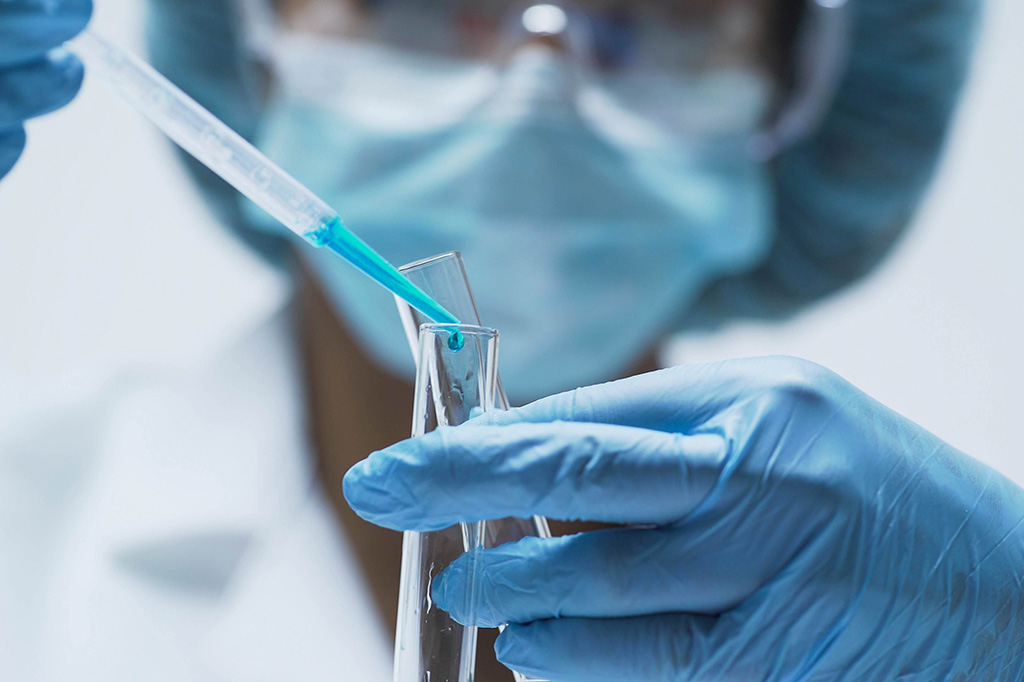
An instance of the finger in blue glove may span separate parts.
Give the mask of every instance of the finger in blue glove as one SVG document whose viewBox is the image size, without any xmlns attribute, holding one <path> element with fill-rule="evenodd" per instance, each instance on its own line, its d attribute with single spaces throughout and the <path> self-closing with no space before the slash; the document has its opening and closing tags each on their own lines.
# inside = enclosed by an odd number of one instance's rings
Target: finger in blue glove
<svg viewBox="0 0 1024 682">
<path fill-rule="evenodd" d="M 531 538 L 478 553 L 480 602 L 473 624 L 512 623 L 497 641 L 500 660 L 525 673 L 559 681 L 719 679 L 830 680 L 1019 680 L 1024 673 L 1024 490 L 815 365 L 787 358 L 767 358 L 674 369 L 568 393 L 387 448 L 352 469 L 345 480 L 345 493 L 357 513 L 391 528 L 429 530 L 464 521 L 539 514 L 555 517 L 646 525 L 548 539 Z M 465 621 L 454 596 L 467 588 L 465 561 L 457 561 L 435 581 L 435 598 Z"/>
<path fill-rule="evenodd" d="M 88 23 L 92 10 L 92 0 L 4 0 L 0 5 L 0 177 L 6 176 L 17 160 L 25 147 L 24 121 L 53 111 L 69 103 L 80 89 L 83 78 L 83 68 L 77 58 L 60 48 L 62 44 L 83 30 Z"/>
</svg>

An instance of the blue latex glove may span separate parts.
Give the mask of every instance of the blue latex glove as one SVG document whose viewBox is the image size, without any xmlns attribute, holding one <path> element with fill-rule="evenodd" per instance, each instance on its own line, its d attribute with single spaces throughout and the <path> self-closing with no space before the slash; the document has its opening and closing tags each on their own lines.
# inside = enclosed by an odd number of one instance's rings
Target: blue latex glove
<svg viewBox="0 0 1024 682">
<path fill-rule="evenodd" d="M 497 640 L 498 659 L 516 670 L 560 682 L 611 680 L 933 681 L 1022 680 L 1024 670 L 1024 490 L 815 365 L 793 359 L 771 358 L 682 367 L 558 395 L 523 408 L 397 444 L 356 465 L 344 479 L 347 499 L 363 518 L 394 529 L 434 530 L 461 521 L 532 515 L 654 526 L 602 530 L 551 539 L 530 538 L 482 552 L 481 606 L 473 622 L 485 626 L 512 623 Z M 459 559 L 434 584 L 434 597 L 443 608 L 455 608 L 466 583 L 465 564 Z"/>
<path fill-rule="evenodd" d="M 92 9 L 92 0 L 0 0 L 0 179 L 11 170 L 24 149 L 26 139 L 23 123 L 28 119 L 54 111 L 72 100 L 80 88 L 83 77 L 83 66 L 74 56 L 59 48 L 61 44 L 78 34 L 88 24 Z"/>
</svg>

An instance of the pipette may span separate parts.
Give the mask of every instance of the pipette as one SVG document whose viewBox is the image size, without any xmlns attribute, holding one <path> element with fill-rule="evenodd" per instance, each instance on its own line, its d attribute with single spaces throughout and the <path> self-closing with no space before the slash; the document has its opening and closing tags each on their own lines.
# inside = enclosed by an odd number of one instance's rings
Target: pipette
<svg viewBox="0 0 1024 682">
<path fill-rule="evenodd" d="M 177 144 L 277 220 L 315 247 L 327 247 L 428 317 L 439 323 L 460 323 L 457 319 L 418 287 L 410 282 L 368 245 L 344 226 L 337 212 L 141 59 L 87 29 L 69 45 L 85 64 L 89 72 L 107 82 L 132 107 L 145 116 Z"/>
</svg>

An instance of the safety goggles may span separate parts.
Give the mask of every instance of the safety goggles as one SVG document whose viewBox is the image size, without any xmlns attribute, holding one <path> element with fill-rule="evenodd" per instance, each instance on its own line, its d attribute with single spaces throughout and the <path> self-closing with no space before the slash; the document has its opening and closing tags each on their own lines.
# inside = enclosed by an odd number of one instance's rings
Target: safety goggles
<svg viewBox="0 0 1024 682">
<path fill-rule="evenodd" d="M 694 78 L 730 70 L 760 73 L 772 86 L 772 102 L 755 143 L 759 155 L 768 157 L 810 133 L 824 115 L 845 64 L 849 41 L 850 13 L 846 0 L 556 0 L 549 2 L 516 2 L 512 0 L 269 0 L 275 23 L 289 31 L 370 43 L 413 53 L 463 60 L 486 60 L 500 63 L 525 44 L 545 44 L 565 55 L 586 79 L 619 87 L 625 83 L 665 83 L 658 76 Z M 251 18 L 253 6 L 268 0 L 242 0 Z"/>
<path fill-rule="evenodd" d="M 749 63 L 762 61 L 769 44 L 767 23 L 759 20 L 777 0 L 699 0 L 687 2 L 582 0 L 575 2 L 521 3 L 496 0 L 328 0 L 319 1 L 279 0 L 276 12 L 289 23 L 310 31 L 374 41 L 407 49 L 467 58 L 490 58 L 508 51 L 524 41 L 545 39 L 587 64 L 603 71 L 636 68 L 700 69 L 711 63 L 726 61 Z"/>
</svg>

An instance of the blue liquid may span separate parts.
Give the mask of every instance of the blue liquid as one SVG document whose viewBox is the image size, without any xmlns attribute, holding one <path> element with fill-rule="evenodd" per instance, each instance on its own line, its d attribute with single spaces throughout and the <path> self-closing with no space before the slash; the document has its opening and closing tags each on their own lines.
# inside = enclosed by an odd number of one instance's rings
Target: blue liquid
<svg viewBox="0 0 1024 682">
<path fill-rule="evenodd" d="M 316 246 L 326 247 L 349 262 L 365 274 L 435 322 L 446 324 L 460 324 L 459 320 L 418 287 L 408 280 L 389 263 L 358 237 L 351 232 L 341 223 L 340 218 L 335 218 L 314 232 L 306 235 L 307 239 Z M 456 332 L 449 340 L 449 347 L 454 351 L 460 350 L 464 344 L 462 333 Z"/>
<path fill-rule="evenodd" d="M 449 349 L 453 352 L 458 353 L 465 345 L 465 341 L 464 336 L 461 331 L 456 331 L 450 335 L 447 344 Z"/>
</svg>

